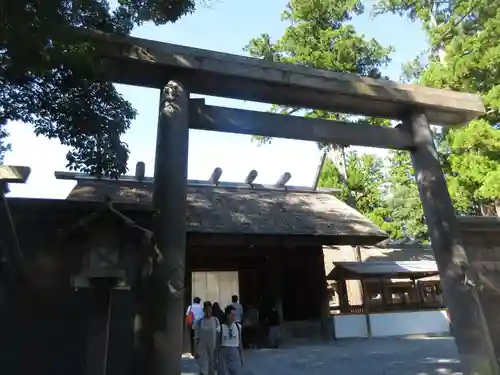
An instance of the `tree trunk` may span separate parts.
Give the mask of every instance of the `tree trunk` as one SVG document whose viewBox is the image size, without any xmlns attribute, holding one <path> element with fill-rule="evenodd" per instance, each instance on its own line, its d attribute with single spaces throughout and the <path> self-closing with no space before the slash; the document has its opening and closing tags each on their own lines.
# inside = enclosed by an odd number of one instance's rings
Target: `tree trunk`
<svg viewBox="0 0 500 375">
<path fill-rule="evenodd" d="M 345 186 L 348 193 L 347 200 L 347 204 L 353 208 L 357 210 L 356 202 L 348 184 L 348 177 L 346 161 L 345 147 L 338 145 L 332 144 L 328 152 L 328 156 L 332 162 L 336 167 L 339 171 L 341 183 Z M 355 287 L 358 291 L 358 295 L 363 299 L 364 298 L 362 284 L 358 281 L 351 281 L 350 284 Z M 353 246 L 352 249 L 354 256 L 355 261 L 362 261 L 361 251 L 359 246 Z"/>
</svg>

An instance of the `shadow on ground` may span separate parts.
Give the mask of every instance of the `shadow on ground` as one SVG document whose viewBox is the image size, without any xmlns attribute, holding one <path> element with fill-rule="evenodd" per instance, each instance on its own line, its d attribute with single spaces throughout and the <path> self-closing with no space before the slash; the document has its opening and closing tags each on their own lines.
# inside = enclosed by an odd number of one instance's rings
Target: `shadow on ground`
<svg viewBox="0 0 500 375">
<path fill-rule="evenodd" d="M 421 336 L 408 338 L 395 338 L 364 340 L 349 340 L 339 341 L 329 344 L 293 345 L 286 348 L 274 350 L 266 349 L 245 352 L 245 370 L 243 375 L 332 375 L 352 375 L 356 374 L 371 375 L 458 375 L 462 374 L 453 337 L 429 337 Z M 197 375 L 196 365 L 192 359 L 185 358 L 183 365 L 183 375 Z"/>
</svg>

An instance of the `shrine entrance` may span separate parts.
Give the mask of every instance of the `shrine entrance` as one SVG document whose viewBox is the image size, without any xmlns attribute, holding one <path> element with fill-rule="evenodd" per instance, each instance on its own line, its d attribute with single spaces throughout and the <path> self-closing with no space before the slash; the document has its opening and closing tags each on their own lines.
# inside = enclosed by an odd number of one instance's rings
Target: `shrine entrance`
<svg viewBox="0 0 500 375">
<path fill-rule="evenodd" d="M 198 296 L 202 301 L 218 302 L 222 308 L 230 304 L 232 295 L 240 295 L 239 288 L 239 271 L 207 271 L 201 272 L 194 271 L 191 276 L 192 280 L 191 293 L 191 299 Z"/>
</svg>

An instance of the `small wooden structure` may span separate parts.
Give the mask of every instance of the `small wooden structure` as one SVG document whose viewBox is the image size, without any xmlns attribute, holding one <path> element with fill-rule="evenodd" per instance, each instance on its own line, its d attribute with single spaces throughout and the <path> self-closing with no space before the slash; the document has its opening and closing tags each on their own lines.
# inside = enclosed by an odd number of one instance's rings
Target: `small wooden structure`
<svg viewBox="0 0 500 375">
<path fill-rule="evenodd" d="M 72 226 L 67 228 L 61 233 L 60 246 L 65 251 L 64 262 L 67 266 L 79 264 L 78 270 L 72 277 L 72 284 L 76 291 L 89 288 L 90 298 L 86 358 L 86 375 L 108 375 L 108 359 L 111 318 L 115 306 L 113 306 L 114 292 L 118 290 L 128 290 L 131 286 L 137 293 L 143 273 L 143 268 L 148 269 L 147 264 L 152 258 L 154 252 L 153 233 L 139 226 L 130 219 L 112 207 L 109 200 L 102 209 L 80 219 Z"/>
<path fill-rule="evenodd" d="M 325 271 L 329 278 L 330 302 L 330 310 L 335 322 L 337 337 L 368 337 L 367 322 L 373 330 L 373 335 L 377 337 L 395 335 L 443 333 L 449 331 L 449 324 L 445 313 L 441 285 L 432 249 L 429 245 L 411 241 L 394 241 L 386 240 L 374 246 L 360 246 L 360 261 L 356 259 L 350 246 L 324 247 Z M 368 312 L 370 320 L 364 315 Z M 363 299 L 362 289 L 366 293 Z"/>
<path fill-rule="evenodd" d="M 438 273 L 436 263 L 432 261 L 405 261 L 401 262 L 387 261 L 371 261 L 367 262 L 334 262 L 334 269 L 328 274 L 327 279 L 335 281 L 334 288 L 338 295 L 339 305 L 339 311 L 333 315 L 335 330 L 338 338 L 355 337 L 379 337 L 387 335 L 395 335 L 435 333 L 441 333 L 448 330 L 448 324 L 445 317 L 441 312 L 444 306 L 441 296 L 441 289 L 438 280 L 432 280 Z M 349 304 L 349 300 L 347 284 L 348 280 L 360 280 L 363 292 L 363 300 L 361 306 L 353 306 Z M 434 320 L 430 328 L 425 324 L 428 319 Z M 427 316 L 432 309 L 436 311 L 431 318 Z M 364 315 L 364 321 L 360 318 L 360 314 Z M 430 294 L 438 298 L 430 298 Z M 437 293 L 432 293 L 430 287 Z"/>
</svg>

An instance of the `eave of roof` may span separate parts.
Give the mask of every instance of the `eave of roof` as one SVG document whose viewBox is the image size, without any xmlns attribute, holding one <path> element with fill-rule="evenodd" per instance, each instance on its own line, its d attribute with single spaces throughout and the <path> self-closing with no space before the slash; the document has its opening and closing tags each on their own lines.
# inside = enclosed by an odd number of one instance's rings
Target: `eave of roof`
<svg viewBox="0 0 500 375">
<path fill-rule="evenodd" d="M 334 269 L 328 274 L 327 279 L 331 280 L 348 279 L 352 280 L 361 279 L 381 279 L 412 278 L 416 279 L 439 275 L 436 262 L 432 261 L 414 261 L 392 262 L 372 261 L 370 262 L 334 262 Z"/>
</svg>

